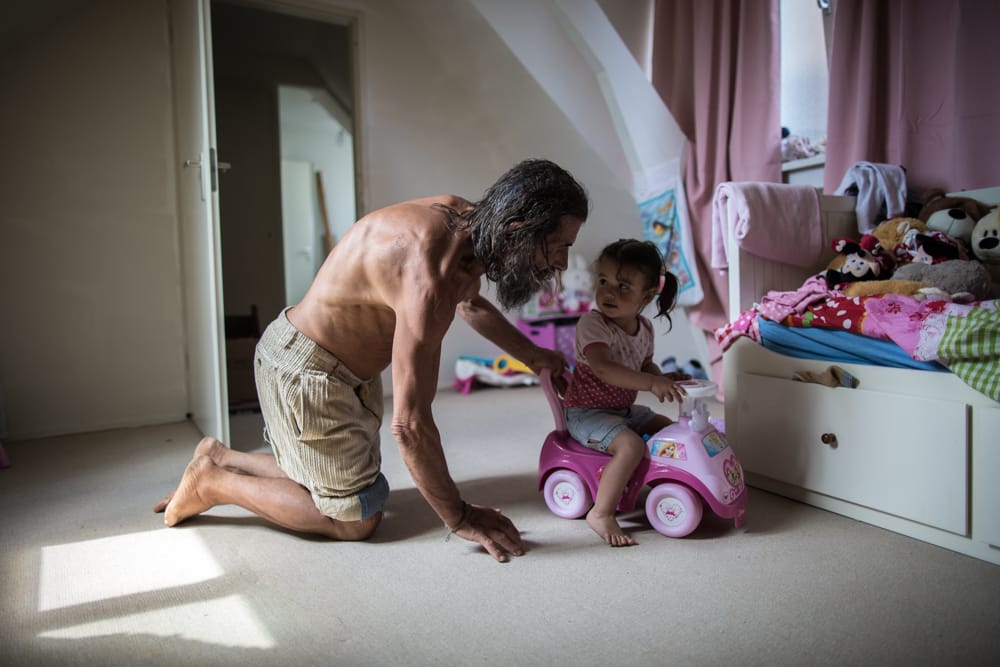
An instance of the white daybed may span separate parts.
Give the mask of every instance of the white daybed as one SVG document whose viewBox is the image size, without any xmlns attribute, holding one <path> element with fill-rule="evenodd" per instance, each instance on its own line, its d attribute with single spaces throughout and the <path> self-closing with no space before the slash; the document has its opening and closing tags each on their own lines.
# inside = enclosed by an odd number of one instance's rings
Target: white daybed
<svg viewBox="0 0 1000 667">
<path fill-rule="evenodd" d="M 741 337 L 724 354 L 726 430 L 729 442 L 740 457 L 750 485 L 993 563 L 1000 562 L 1000 404 L 950 373 L 843 363 L 835 363 L 859 379 L 859 388 L 851 389 L 793 380 L 796 371 L 821 373 L 832 365 L 830 361 L 788 357 Z M 765 260 L 740 250 L 731 229 L 727 241 L 731 320 L 750 308 L 770 290 L 793 290 L 827 265 L 833 251 L 813 271 Z M 820 195 L 827 248 L 834 237 L 858 237 L 853 197 Z M 993 204 L 1000 200 L 1000 188 L 959 193 Z"/>
</svg>

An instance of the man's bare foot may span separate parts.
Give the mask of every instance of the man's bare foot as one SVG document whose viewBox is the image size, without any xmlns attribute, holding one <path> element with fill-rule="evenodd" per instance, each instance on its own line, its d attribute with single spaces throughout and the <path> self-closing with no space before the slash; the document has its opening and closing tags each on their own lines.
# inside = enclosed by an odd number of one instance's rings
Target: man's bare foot
<svg viewBox="0 0 1000 667">
<path fill-rule="evenodd" d="M 192 461 L 200 456 L 206 456 L 212 460 L 216 465 L 223 466 L 223 458 L 228 448 L 220 441 L 215 438 L 207 436 L 201 439 L 196 446 L 192 459 Z M 155 503 L 152 510 L 156 513 L 164 512 L 177 490 L 171 492 Z"/>
<path fill-rule="evenodd" d="M 593 509 L 586 515 L 586 520 L 589 526 L 612 547 L 629 546 L 638 544 L 633 538 L 622 530 L 613 515 L 603 515 L 595 514 Z"/>
<path fill-rule="evenodd" d="M 196 446 L 193 458 L 200 456 L 208 456 L 217 465 L 223 465 L 222 459 L 228 448 L 220 441 L 210 436 L 207 436 L 202 438 Z"/>
<path fill-rule="evenodd" d="M 154 505 L 154 512 L 165 512 L 164 523 L 168 526 L 174 526 L 187 519 L 203 512 L 213 507 L 214 503 L 204 500 L 199 493 L 199 481 L 206 475 L 211 474 L 215 467 L 213 461 L 207 455 L 198 455 L 187 465 L 180 482 L 176 489 Z"/>
<path fill-rule="evenodd" d="M 159 513 L 164 512 L 167 506 L 172 499 L 175 492 L 172 491 L 154 504 L 153 509 L 154 513 Z"/>
</svg>

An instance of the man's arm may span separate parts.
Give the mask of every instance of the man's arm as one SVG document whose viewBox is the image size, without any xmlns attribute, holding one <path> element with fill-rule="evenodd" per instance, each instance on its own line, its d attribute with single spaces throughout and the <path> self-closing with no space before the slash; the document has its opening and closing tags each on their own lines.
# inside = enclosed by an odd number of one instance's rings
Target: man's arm
<svg viewBox="0 0 1000 667">
<path fill-rule="evenodd" d="M 491 303 L 480 294 L 460 302 L 457 313 L 477 332 L 537 372 L 545 368 L 552 369 L 554 377 L 560 377 L 567 365 L 562 353 L 537 346 L 519 330 Z"/>
<path fill-rule="evenodd" d="M 403 459 L 420 493 L 452 532 L 466 539 L 479 542 L 498 561 L 506 561 L 508 553 L 520 555 L 524 552 L 520 535 L 510 520 L 499 511 L 465 503 L 450 475 L 438 430 L 433 419 L 431 405 L 436 392 L 442 339 L 454 317 L 454 301 L 443 304 L 435 286 L 429 286 L 423 294 L 416 294 L 416 289 L 408 290 L 397 307 L 392 359 L 393 393 L 393 413 L 391 431 L 398 444 Z"/>
</svg>

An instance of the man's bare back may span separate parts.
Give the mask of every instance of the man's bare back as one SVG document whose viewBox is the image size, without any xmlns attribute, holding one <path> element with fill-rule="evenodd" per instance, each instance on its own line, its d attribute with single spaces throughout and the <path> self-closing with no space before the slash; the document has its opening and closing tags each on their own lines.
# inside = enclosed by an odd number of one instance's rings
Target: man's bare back
<svg viewBox="0 0 1000 667">
<path fill-rule="evenodd" d="M 448 213 L 433 204 L 441 204 L 459 212 L 472 206 L 466 199 L 448 195 L 408 201 L 384 208 L 362 217 L 337 244 L 320 269 L 314 282 L 300 303 L 288 311 L 288 319 L 296 328 L 336 356 L 361 378 L 369 378 L 385 369 L 391 361 L 397 309 L 426 307 L 428 298 L 435 301 L 436 316 L 446 329 L 454 317 L 458 303 L 477 294 L 483 269 L 475 260 L 468 232 L 451 229 L 448 225 Z"/>
</svg>

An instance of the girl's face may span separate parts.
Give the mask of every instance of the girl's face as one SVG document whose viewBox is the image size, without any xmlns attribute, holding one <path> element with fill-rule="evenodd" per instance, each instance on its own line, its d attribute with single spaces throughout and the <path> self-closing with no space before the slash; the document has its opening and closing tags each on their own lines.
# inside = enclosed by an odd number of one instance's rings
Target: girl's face
<svg viewBox="0 0 1000 667">
<path fill-rule="evenodd" d="M 621 326 L 632 325 L 643 308 L 652 301 L 656 293 L 656 288 L 646 288 L 645 279 L 640 270 L 629 266 L 621 266 L 614 260 L 607 258 L 601 258 L 597 266 L 597 276 L 595 294 L 595 303 L 598 309 Z"/>
</svg>

